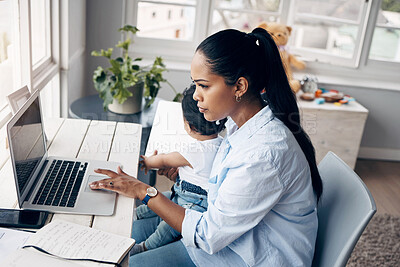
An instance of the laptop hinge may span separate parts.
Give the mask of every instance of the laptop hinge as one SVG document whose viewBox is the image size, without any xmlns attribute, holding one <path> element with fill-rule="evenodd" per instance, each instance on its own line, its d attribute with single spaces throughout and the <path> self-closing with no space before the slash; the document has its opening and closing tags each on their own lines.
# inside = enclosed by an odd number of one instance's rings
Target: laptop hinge
<svg viewBox="0 0 400 267">
<path fill-rule="evenodd" d="M 39 172 L 36 177 L 36 178 L 29 191 L 24 200 L 24 202 L 27 201 L 29 201 L 29 199 L 35 188 L 37 183 L 40 179 L 40 178 L 48 163 L 48 160 L 45 160 Z"/>
</svg>

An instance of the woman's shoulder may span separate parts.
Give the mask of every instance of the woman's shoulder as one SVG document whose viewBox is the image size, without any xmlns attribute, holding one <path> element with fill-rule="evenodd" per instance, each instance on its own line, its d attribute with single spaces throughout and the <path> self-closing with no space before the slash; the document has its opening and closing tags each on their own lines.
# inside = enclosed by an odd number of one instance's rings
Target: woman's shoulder
<svg viewBox="0 0 400 267">
<path fill-rule="evenodd" d="M 293 165 L 298 165 L 302 170 L 307 162 L 303 153 L 293 134 L 291 132 L 283 123 L 276 118 L 275 118 L 266 124 L 253 134 L 247 141 L 242 143 L 240 148 L 243 160 L 253 162 L 257 161 L 264 162 L 269 162 L 271 166 L 273 166 L 278 169 L 282 170 L 284 166 Z"/>
</svg>

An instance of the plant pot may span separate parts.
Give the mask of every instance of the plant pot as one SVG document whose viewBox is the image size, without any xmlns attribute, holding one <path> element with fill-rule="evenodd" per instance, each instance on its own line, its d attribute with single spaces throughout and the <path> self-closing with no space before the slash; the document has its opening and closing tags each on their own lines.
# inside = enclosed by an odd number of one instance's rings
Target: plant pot
<svg viewBox="0 0 400 267">
<path fill-rule="evenodd" d="M 125 102 L 121 104 L 115 99 L 114 99 L 112 103 L 108 105 L 108 109 L 112 112 L 120 114 L 133 114 L 142 111 L 142 103 L 143 97 L 144 83 L 140 83 L 128 88 L 128 90 L 134 95 L 128 98 Z"/>
</svg>

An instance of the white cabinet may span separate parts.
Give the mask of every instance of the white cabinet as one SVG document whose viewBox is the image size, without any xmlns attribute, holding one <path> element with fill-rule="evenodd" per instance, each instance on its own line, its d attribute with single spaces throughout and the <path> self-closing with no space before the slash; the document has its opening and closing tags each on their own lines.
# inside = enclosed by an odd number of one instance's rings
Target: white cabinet
<svg viewBox="0 0 400 267">
<path fill-rule="evenodd" d="M 350 166 L 354 169 L 364 128 L 368 113 L 368 110 L 356 101 L 352 101 L 347 104 L 337 106 L 332 103 L 317 104 L 313 101 L 305 101 L 298 98 L 298 105 L 300 110 L 302 125 L 310 137 L 315 148 L 317 163 L 325 156 L 328 151 L 332 151 Z"/>
</svg>

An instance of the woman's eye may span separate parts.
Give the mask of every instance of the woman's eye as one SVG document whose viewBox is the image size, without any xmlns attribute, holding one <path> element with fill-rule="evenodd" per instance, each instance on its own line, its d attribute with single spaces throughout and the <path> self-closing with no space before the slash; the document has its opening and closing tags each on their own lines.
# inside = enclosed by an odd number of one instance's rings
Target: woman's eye
<svg viewBox="0 0 400 267">
<path fill-rule="evenodd" d="M 201 84 L 198 85 L 202 88 L 207 88 L 208 86 Z"/>
</svg>

